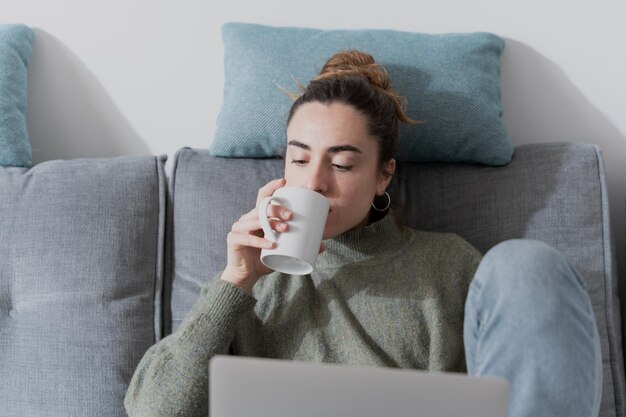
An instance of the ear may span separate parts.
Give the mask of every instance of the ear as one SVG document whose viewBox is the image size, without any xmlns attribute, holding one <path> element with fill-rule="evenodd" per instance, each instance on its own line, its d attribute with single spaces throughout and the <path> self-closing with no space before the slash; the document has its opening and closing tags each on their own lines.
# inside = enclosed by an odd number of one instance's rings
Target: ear
<svg viewBox="0 0 626 417">
<path fill-rule="evenodd" d="M 390 159 L 385 165 L 384 169 L 379 178 L 376 189 L 376 195 L 383 195 L 388 186 L 392 179 L 395 172 L 396 167 L 396 163 L 395 159 Z"/>
</svg>

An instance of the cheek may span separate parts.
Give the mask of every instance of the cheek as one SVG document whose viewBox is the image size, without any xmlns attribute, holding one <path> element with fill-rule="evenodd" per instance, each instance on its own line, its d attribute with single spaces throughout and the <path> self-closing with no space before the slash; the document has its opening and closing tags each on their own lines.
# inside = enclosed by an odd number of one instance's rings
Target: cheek
<svg viewBox="0 0 626 417">
<path fill-rule="evenodd" d="M 286 185 L 288 186 L 297 185 L 299 181 L 299 178 L 297 174 L 297 171 L 293 170 L 292 167 L 288 164 L 286 164 L 284 172 L 284 177 L 286 180 Z"/>
<path fill-rule="evenodd" d="M 343 194 L 350 198 L 360 202 L 362 200 L 373 199 L 377 189 L 377 184 L 374 178 L 367 175 L 353 178 L 345 182 L 342 186 Z"/>
<path fill-rule="evenodd" d="M 337 202 L 341 209 L 341 216 L 344 221 L 355 221 L 356 218 L 359 221 L 368 214 L 375 194 L 375 189 L 369 184 L 348 183 L 342 185 L 341 199 Z"/>
</svg>

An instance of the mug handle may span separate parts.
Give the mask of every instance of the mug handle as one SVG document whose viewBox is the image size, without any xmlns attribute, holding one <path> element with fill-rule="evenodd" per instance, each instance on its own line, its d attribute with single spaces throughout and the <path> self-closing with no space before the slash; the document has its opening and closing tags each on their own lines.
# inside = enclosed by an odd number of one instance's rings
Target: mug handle
<svg viewBox="0 0 626 417">
<path fill-rule="evenodd" d="M 261 225 L 265 235 L 266 239 L 273 242 L 276 242 L 277 238 L 276 232 L 271 228 L 267 215 L 267 208 L 268 206 L 274 198 L 273 196 L 268 196 L 261 200 L 258 207 L 258 214 Z"/>
</svg>

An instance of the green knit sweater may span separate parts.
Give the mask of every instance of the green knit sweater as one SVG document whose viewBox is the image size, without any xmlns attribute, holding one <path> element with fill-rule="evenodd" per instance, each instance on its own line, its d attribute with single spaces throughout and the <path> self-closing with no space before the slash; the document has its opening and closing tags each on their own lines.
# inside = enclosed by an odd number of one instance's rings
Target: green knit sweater
<svg viewBox="0 0 626 417">
<path fill-rule="evenodd" d="M 125 398 L 125 405 L 129 416 L 203 416 L 208 416 L 208 366 L 210 358 L 217 353 L 358 365 L 397 367 L 439 371 L 463 372 L 465 368 L 463 341 L 464 304 L 469 284 L 482 257 L 477 250 L 457 235 L 418 231 L 398 227 L 390 215 L 382 220 L 362 229 L 345 233 L 336 238 L 325 241 L 326 249 L 319 257 L 313 275 L 293 276 L 276 273 L 261 278 L 253 288 L 253 298 L 221 279 L 214 279 L 205 286 L 190 312 L 177 330 L 150 348 L 136 369 Z"/>
</svg>

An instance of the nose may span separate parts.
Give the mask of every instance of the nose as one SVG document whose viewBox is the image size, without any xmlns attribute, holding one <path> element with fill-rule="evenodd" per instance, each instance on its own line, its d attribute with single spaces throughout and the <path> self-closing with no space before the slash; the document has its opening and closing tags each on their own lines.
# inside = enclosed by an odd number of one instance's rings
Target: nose
<svg viewBox="0 0 626 417">
<path fill-rule="evenodd" d="M 307 180 L 306 188 L 317 192 L 323 195 L 328 191 L 328 179 L 327 174 L 323 168 L 320 164 L 316 165 L 311 164 L 310 169 L 309 176 Z"/>
</svg>

